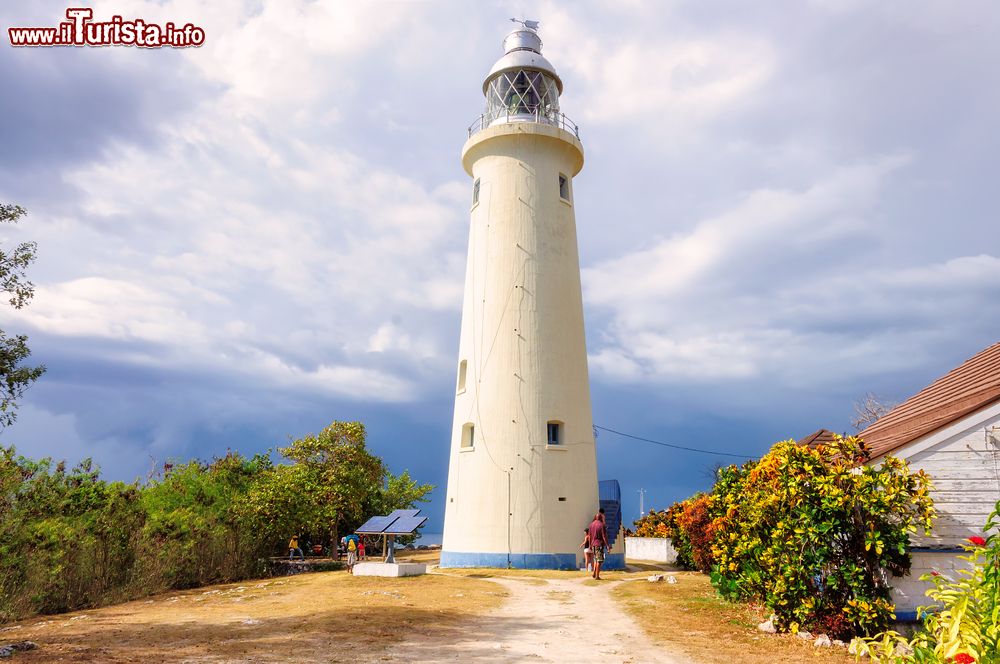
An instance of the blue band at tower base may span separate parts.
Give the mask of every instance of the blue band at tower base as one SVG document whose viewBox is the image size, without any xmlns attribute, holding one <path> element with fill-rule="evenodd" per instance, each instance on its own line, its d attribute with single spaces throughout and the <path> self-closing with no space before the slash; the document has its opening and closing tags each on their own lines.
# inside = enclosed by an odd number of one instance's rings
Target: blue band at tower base
<svg viewBox="0 0 1000 664">
<path fill-rule="evenodd" d="M 474 568 L 478 567 L 499 568 L 536 569 L 574 570 L 579 569 L 577 555 L 573 553 L 545 554 L 465 552 L 442 551 L 439 567 L 444 568 Z"/>
<path fill-rule="evenodd" d="M 443 568 L 500 568 L 570 570 L 579 570 L 582 558 L 573 553 L 548 554 L 500 553 L 479 553 L 442 551 L 439 566 Z M 604 570 L 625 570 L 625 554 L 608 554 L 602 566 Z"/>
</svg>

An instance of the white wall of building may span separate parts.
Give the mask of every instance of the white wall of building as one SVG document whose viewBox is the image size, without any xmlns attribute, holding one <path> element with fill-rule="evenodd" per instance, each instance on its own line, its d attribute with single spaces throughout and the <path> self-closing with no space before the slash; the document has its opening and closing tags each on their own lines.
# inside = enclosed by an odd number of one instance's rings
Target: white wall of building
<svg viewBox="0 0 1000 664">
<path fill-rule="evenodd" d="M 922 530 L 910 537 L 914 551 L 911 575 L 893 579 L 894 597 L 898 613 L 911 613 L 919 606 L 931 604 L 925 593 L 930 584 L 919 580 L 920 576 L 933 570 L 948 573 L 965 565 L 957 556 L 966 539 L 976 535 L 985 537 L 982 528 L 1000 497 L 1000 402 L 982 409 L 893 452 L 893 456 L 907 460 L 912 470 L 923 470 L 930 475 L 933 485 L 931 494 L 938 514 L 931 535 L 926 537 Z"/>
<path fill-rule="evenodd" d="M 627 561 L 652 561 L 672 564 L 676 562 L 677 553 L 672 544 L 672 540 L 668 538 L 625 537 L 625 553 Z"/>
</svg>

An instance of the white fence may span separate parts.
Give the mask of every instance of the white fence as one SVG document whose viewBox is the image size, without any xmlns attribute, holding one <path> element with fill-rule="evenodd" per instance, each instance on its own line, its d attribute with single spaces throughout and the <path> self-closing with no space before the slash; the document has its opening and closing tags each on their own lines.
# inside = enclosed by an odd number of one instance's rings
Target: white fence
<svg viewBox="0 0 1000 664">
<path fill-rule="evenodd" d="M 626 560 L 640 560 L 661 562 L 671 564 L 676 562 L 677 554 L 672 545 L 672 541 L 668 538 L 625 537 L 625 554 Z"/>
</svg>

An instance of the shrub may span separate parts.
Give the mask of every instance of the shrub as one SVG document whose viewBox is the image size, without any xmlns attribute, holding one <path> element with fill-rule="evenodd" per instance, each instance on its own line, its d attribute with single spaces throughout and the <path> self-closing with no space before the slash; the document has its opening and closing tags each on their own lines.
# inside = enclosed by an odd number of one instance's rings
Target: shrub
<svg viewBox="0 0 1000 664">
<path fill-rule="evenodd" d="M 689 544 L 691 560 L 694 568 L 703 572 L 710 572 L 713 563 L 712 546 L 714 527 L 711 513 L 712 497 L 708 495 L 699 495 L 685 502 L 677 518 L 678 526 L 683 536 Z"/>
<path fill-rule="evenodd" d="M 307 449 L 309 455 L 290 464 L 274 465 L 267 454 L 247 458 L 233 452 L 207 463 L 196 461 L 165 465 L 162 474 L 143 485 L 103 481 L 88 459 L 67 472 L 65 464 L 19 457 L 13 447 L 0 447 L 0 622 L 37 613 L 54 613 L 126 600 L 170 589 L 243 579 L 267 574 L 266 556 L 282 552 L 290 534 L 311 528 L 314 533 L 336 533 L 337 528 L 353 529 L 374 512 L 411 507 L 433 488 L 418 484 L 406 473 L 394 477 L 366 448 L 363 424 L 335 423 L 319 434 L 296 441 L 285 451 Z M 337 431 L 350 433 L 350 440 L 330 442 Z"/>
<path fill-rule="evenodd" d="M 909 571 L 908 535 L 920 525 L 929 530 L 934 512 L 930 495 L 930 479 L 922 471 L 910 472 L 906 462 L 886 456 L 878 466 L 863 465 L 866 458 L 860 439 L 836 437 L 832 444 L 809 448 L 788 440 L 777 444 L 759 462 L 724 473 L 726 482 L 716 497 L 719 516 L 713 523 L 714 583 L 729 598 L 762 600 L 777 617 L 777 627 L 794 632 L 801 628 L 839 628 L 842 622 L 833 616 L 845 616 L 851 629 L 840 628 L 840 633 L 871 634 L 883 629 L 894 616 L 888 580 L 890 575 L 903 575 Z"/>
<path fill-rule="evenodd" d="M 920 578 L 933 584 L 926 594 L 934 601 L 934 605 L 920 608 L 918 612 L 923 618 L 923 628 L 909 640 L 894 631 L 885 632 L 873 638 L 854 641 L 857 657 L 868 655 L 878 662 L 899 662 L 906 663 L 947 662 L 995 664 L 1000 661 L 1000 538 L 995 532 L 987 538 L 971 537 L 965 547 L 967 555 L 958 557 L 969 563 L 969 569 L 958 570 L 956 579 L 935 571 Z M 984 532 L 995 530 L 1000 523 L 1000 501 L 988 519 Z"/>
</svg>

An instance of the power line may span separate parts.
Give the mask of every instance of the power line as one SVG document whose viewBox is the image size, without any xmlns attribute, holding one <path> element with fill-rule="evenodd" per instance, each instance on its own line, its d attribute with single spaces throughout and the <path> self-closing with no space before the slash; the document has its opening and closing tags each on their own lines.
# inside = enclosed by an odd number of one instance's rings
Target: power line
<svg viewBox="0 0 1000 664">
<path fill-rule="evenodd" d="M 747 455 L 742 455 L 708 450 L 689 447 L 667 443 L 629 434 L 595 424 L 593 428 L 605 431 L 624 437 L 665 447 L 687 451 L 713 455 L 732 457 L 743 459 L 752 459 Z"/>
</svg>

